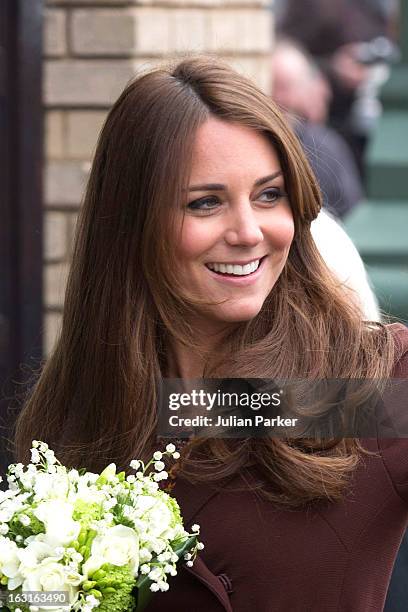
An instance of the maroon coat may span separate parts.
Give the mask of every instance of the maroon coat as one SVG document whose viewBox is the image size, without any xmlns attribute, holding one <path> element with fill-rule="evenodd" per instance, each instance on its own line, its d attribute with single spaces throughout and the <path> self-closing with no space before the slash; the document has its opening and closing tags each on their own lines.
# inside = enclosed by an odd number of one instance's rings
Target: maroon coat
<svg viewBox="0 0 408 612">
<path fill-rule="evenodd" d="M 219 490 L 203 485 L 193 486 L 181 480 L 176 484 L 175 492 L 188 527 L 197 522 L 201 527 L 201 539 L 206 545 L 192 568 L 181 567 L 178 576 L 171 580 L 169 592 L 155 596 L 148 612 L 313 612 L 375 612 L 383 610 L 386 593 L 396 555 L 408 521 L 408 438 L 402 439 L 370 439 L 363 442 L 368 449 L 380 452 L 380 457 L 365 456 L 355 473 L 347 494 L 341 502 L 320 504 L 312 510 L 282 510 L 251 491 L 231 492 L 226 488 Z M 408 330 L 398 323 L 393 325 L 401 356 L 392 375 L 397 378 L 408 378 Z"/>
</svg>

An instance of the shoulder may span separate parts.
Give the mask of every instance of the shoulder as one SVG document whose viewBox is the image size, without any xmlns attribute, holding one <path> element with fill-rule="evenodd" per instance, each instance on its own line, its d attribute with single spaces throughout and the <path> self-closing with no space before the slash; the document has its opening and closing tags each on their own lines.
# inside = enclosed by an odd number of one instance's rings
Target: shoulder
<svg viewBox="0 0 408 612">
<path fill-rule="evenodd" d="M 322 209 L 317 216 L 311 223 L 311 232 L 314 240 L 319 248 L 324 249 L 330 256 L 334 260 L 334 252 L 338 256 L 338 246 L 345 247 L 347 256 L 351 256 L 358 261 L 359 266 L 363 268 L 362 260 L 353 242 L 337 219 L 335 219 L 327 210 Z M 333 241 L 336 241 L 336 248 L 333 248 Z"/>
<path fill-rule="evenodd" d="M 336 276 L 348 289 L 353 291 L 358 303 L 361 305 L 364 316 L 367 320 L 380 321 L 380 315 L 375 297 L 370 285 L 363 262 L 354 244 L 341 224 L 329 213 L 323 209 L 311 224 L 311 231 L 313 239 L 325 263 Z M 337 256 L 341 251 L 342 257 Z"/>
<path fill-rule="evenodd" d="M 403 501 L 408 504 L 408 412 L 407 397 L 408 367 L 408 328 L 398 322 L 385 326 L 394 345 L 394 366 L 390 376 L 390 380 L 382 394 L 382 402 L 378 405 L 381 411 L 378 416 L 379 432 L 377 438 L 378 449 L 387 475 L 394 490 Z M 381 485 L 384 493 L 385 486 Z"/>
</svg>

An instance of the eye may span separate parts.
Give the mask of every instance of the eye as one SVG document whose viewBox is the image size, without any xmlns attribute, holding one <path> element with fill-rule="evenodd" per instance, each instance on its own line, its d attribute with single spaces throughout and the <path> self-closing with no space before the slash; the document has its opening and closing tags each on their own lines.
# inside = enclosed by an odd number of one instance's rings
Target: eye
<svg viewBox="0 0 408 612">
<path fill-rule="evenodd" d="M 194 211 L 205 212 L 210 211 L 218 207 L 220 203 L 219 199 L 215 196 L 208 196 L 195 200 L 191 202 L 187 205 L 187 209 Z"/>
<path fill-rule="evenodd" d="M 274 203 L 276 202 L 283 197 L 285 197 L 287 194 L 283 192 L 283 190 L 279 188 L 273 187 L 275 188 L 270 188 L 262 192 L 258 198 L 258 200 L 268 203 Z"/>
</svg>

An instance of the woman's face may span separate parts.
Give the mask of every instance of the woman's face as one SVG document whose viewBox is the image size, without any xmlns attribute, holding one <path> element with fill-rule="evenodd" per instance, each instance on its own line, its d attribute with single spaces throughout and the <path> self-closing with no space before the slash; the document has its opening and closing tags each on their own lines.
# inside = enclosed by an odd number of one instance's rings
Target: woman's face
<svg viewBox="0 0 408 612">
<path fill-rule="evenodd" d="M 200 306 L 200 319 L 215 328 L 221 324 L 248 321 L 257 315 L 285 265 L 294 233 L 294 225 L 291 207 L 285 192 L 284 179 L 276 152 L 265 136 L 249 128 L 215 118 L 211 118 L 199 128 L 195 139 L 189 188 L 182 206 L 181 220 L 185 212 L 177 253 L 180 264 L 180 279 L 185 290 L 197 297 L 218 303 L 210 306 Z"/>
</svg>

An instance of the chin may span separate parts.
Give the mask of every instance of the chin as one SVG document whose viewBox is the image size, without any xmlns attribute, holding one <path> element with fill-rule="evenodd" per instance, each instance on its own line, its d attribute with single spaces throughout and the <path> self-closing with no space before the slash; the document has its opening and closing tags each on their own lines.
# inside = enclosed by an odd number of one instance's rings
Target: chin
<svg viewBox="0 0 408 612">
<path fill-rule="evenodd" d="M 255 304 L 253 302 L 243 305 L 231 306 L 222 310 L 222 311 L 217 313 L 217 318 L 219 321 L 223 321 L 227 323 L 232 323 L 247 322 L 251 320 L 256 317 L 259 313 L 261 309 L 263 304 Z"/>
</svg>

